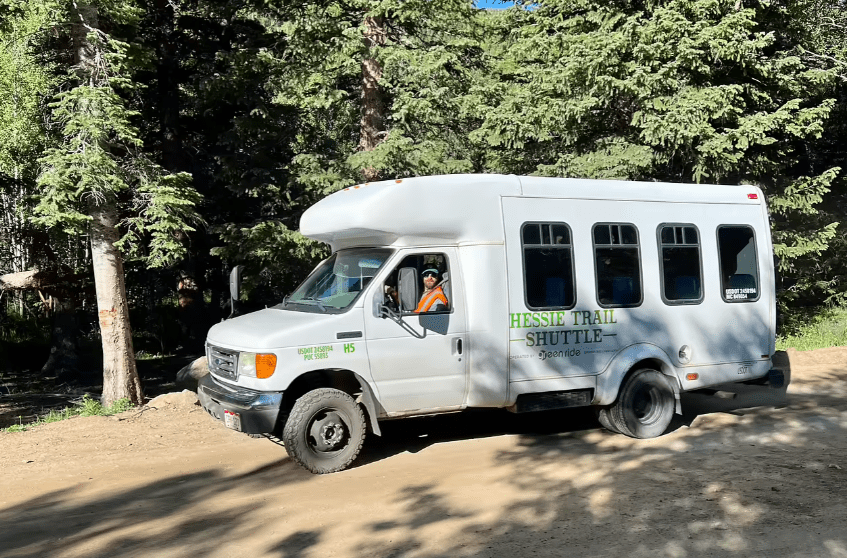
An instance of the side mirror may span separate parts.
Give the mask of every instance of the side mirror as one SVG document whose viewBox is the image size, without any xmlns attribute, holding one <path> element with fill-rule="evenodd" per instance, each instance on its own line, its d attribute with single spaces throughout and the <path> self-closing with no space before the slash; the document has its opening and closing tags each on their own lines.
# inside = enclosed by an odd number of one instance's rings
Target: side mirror
<svg viewBox="0 0 847 558">
<path fill-rule="evenodd" d="M 242 274 L 244 267 L 239 265 L 234 267 L 231 272 L 230 277 L 231 315 L 230 313 L 230 318 L 234 316 L 236 311 L 236 304 L 240 297 Z"/>
<path fill-rule="evenodd" d="M 401 313 L 408 312 L 413 312 L 417 306 L 419 297 L 418 292 L 417 268 L 408 267 L 399 269 L 398 288 L 398 293 L 400 300 L 400 309 Z"/>
</svg>

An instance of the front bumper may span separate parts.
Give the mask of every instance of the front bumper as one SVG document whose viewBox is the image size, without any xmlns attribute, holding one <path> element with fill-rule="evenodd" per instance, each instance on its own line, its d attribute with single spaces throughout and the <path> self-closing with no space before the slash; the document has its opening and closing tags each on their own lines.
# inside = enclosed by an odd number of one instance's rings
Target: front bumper
<svg viewBox="0 0 847 558">
<path fill-rule="evenodd" d="M 249 434 L 259 434 L 274 432 L 280 411 L 283 396 L 283 392 L 262 392 L 236 387 L 230 387 L 215 380 L 210 373 L 199 379 L 197 394 L 202 407 L 211 415 L 219 420 L 224 421 L 224 410 L 239 414 L 240 420 L 240 431 Z"/>
</svg>

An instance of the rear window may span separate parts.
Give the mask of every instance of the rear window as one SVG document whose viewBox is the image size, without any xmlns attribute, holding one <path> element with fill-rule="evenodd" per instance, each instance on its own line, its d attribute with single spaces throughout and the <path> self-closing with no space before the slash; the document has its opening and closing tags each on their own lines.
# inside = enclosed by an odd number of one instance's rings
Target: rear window
<svg viewBox="0 0 847 558">
<path fill-rule="evenodd" d="M 759 277 L 755 244 L 754 230 L 748 226 L 729 226 L 718 227 L 718 242 L 721 276 L 721 292 L 723 300 L 730 303 L 743 302 L 752 302 L 759 299 Z"/>
</svg>

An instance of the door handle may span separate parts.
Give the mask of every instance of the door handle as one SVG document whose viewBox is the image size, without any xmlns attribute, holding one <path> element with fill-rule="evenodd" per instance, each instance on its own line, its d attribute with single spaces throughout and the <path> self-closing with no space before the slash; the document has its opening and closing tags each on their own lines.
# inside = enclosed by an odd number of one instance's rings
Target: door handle
<svg viewBox="0 0 847 558">
<path fill-rule="evenodd" d="M 453 350 L 454 354 L 461 355 L 462 353 L 462 339 L 460 338 L 455 338 L 453 344 Z"/>
</svg>

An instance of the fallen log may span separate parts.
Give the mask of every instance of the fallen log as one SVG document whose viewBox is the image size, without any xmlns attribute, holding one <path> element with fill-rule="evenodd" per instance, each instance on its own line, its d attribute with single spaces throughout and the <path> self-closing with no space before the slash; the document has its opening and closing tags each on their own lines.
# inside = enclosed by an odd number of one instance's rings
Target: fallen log
<svg viewBox="0 0 847 558">
<path fill-rule="evenodd" d="M 8 274 L 0 276 L 0 290 L 24 291 L 28 290 L 43 289 L 52 282 L 48 274 L 37 269 L 32 270 Z"/>
</svg>

